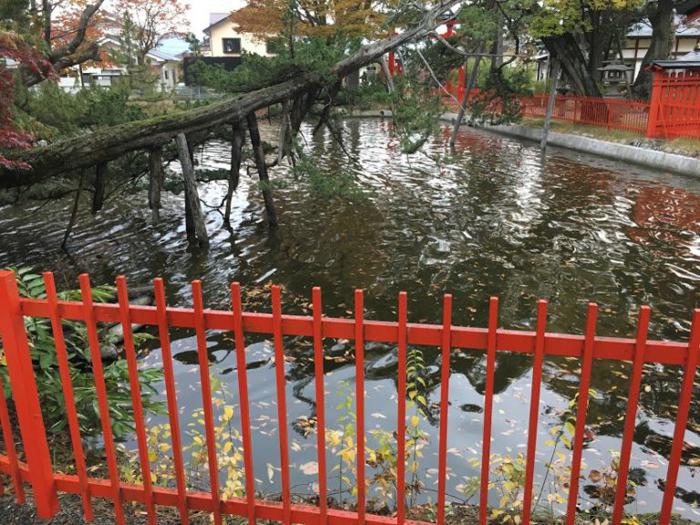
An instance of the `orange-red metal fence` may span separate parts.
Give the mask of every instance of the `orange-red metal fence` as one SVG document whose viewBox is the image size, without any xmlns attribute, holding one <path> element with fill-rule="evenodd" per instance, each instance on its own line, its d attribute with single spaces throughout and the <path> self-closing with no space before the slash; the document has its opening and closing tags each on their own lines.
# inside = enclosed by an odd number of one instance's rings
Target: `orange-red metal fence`
<svg viewBox="0 0 700 525">
<path fill-rule="evenodd" d="M 627 131 L 642 134 L 646 134 L 649 111 L 649 103 L 642 101 L 633 101 L 621 99 L 568 96 L 557 95 L 552 118 L 577 124 L 582 124 Z M 524 116 L 545 118 L 548 96 L 545 94 L 537 94 L 530 97 L 521 98 L 522 113 Z"/>
<path fill-rule="evenodd" d="M 19 461 L 6 399 L 0 384 L 0 418 L 6 449 L 0 457 L 0 471 L 9 477 L 18 501 L 24 501 L 24 483 L 30 483 L 39 516 L 51 518 L 58 509 L 57 492 L 81 494 L 86 519 L 92 519 L 92 498 L 108 498 L 115 505 L 116 524 L 124 523 L 123 502 L 145 504 L 151 525 L 157 521 L 157 506 L 178 508 L 183 525 L 188 523 L 188 510 L 210 511 L 218 525 L 226 514 L 245 517 L 251 522 L 266 520 L 313 525 L 404 524 L 407 511 L 403 496 L 406 472 L 406 369 L 408 345 L 427 345 L 441 349 L 440 415 L 439 419 L 437 524 L 445 524 L 450 356 L 460 349 L 487 353 L 479 523 L 487 523 L 496 357 L 500 351 L 532 355 L 533 359 L 533 387 L 531 391 L 524 490 L 523 524 L 530 523 L 543 362 L 546 356 L 566 356 L 581 360 L 580 378 L 566 523 L 574 524 L 579 494 L 578 489 L 592 369 L 594 359 L 632 361 L 630 380 L 612 523 L 619 524 L 623 515 L 634 430 L 644 363 L 660 363 L 685 367 L 660 517 L 661 524 L 669 524 L 700 353 L 700 309 L 694 311 L 689 342 L 648 341 L 650 309 L 641 307 L 635 339 L 601 337 L 596 335 L 597 305 L 589 304 L 583 336 L 546 332 L 547 302 L 538 302 L 536 331 L 518 331 L 499 328 L 498 298 L 490 298 L 487 328 L 456 326 L 452 324 L 452 296 L 444 295 L 442 325 L 408 323 L 407 293 L 398 295 L 398 319 L 392 323 L 364 319 L 363 291 L 355 291 L 354 319 L 323 317 L 320 288 L 312 289 L 313 316 L 288 315 L 282 312 L 280 287 L 272 287 L 272 313 L 243 312 L 240 285 L 231 285 L 231 310 L 210 310 L 204 308 L 200 281 L 192 282 L 193 308 L 174 308 L 166 305 L 163 280 L 154 279 L 155 306 L 129 305 L 125 278 L 117 278 L 118 304 L 93 303 L 88 275 L 80 276 L 82 302 L 59 301 L 52 274 L 45 273 L 46 299 L 31 299 L 20 297 L 13 272 L 0 272 L 0 327 L 25 461 Z M 397 511 L 394 517 L 366 513 L 365 475 L 366 461 L 363 439 L 356 440 L 357 506 L 354 511 L 336 510 L 328 505 L 324 401 L 324 338 L 355 340 L 356 382 L 356 435 L 365 436 L 365 409 L 364 350 L 366 342 L 383 342 L 398 345 L 397 403 L 395 407 L 399 423 L 396 432 L 398 459 L 396 469 Z M 318 480 L 318 504 L 292 504 L 290 492 L 283 339 L 287 335 L 313 338 L 315 388 L 317 409 Z M 273 337 L 282 475 L 281 503 L 256 498 L 245 356 L 247 334 L 269 334 Z M 220 496 L 206 330 L 228 331 L 234 334 L 245 476 L 245 498 L 224 499 Z M 151 480 L 132 329 L 133 324 L 152 326 L 158 331 L 162 353 L 176 485 L 173 489 L 155 486 Z M 183 465 L 179 410 L 173 373 L 170 332 L 174 327 L 195 329 L 211 490 L 207 492 L 189 490 Z M 77 474 L 54 473 L 40 406 L 24 320 L 28 317 L 51 319 Z M 122 323 L 124 334 L 124 347 L 131 383 L 137 442 L 143 484 L 126 484 L 120 480 L 101 360 L 97 323 Z M 107 479 L 88 476 L 73 394 L 61 320 L 79 320 L 86 324 L 107 462 Z"/>
</svg>

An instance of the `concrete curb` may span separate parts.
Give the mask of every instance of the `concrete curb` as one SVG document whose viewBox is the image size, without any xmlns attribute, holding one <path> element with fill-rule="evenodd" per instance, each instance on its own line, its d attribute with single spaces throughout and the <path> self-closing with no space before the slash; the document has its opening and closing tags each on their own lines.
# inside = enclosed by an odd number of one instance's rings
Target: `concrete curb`
<svg viewBox="0 0 700 525">
<path fill-rule="evenodd" d="M 693 177 L 700 178 L 700 159 L 643 148 L 576 135 L 553 132 L 549 133 L 548 144 L 616 160 L 630 162 L 644 167 L 677 173 Z M 520 125 L 491 125 L 485 124 L 477 127 L 482 129 L 509 136 L 540 142 L 542 135 L 542 130 L 538 128 L 531 128 Z M 359 110 L 342 116 L 354 118 L 379 118 L 392 116 L 391 110 Z M 457 113 L 448 112 L 441 115 L 441 121 L 452 122 L 456 121 Z"/>
</svg>

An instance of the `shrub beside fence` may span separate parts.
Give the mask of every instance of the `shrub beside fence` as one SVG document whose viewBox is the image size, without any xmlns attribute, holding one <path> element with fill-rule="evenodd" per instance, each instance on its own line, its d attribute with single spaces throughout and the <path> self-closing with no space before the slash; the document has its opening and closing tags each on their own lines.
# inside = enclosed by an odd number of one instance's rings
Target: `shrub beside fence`
<svg viewBox="0 0 700 525">
<path fill-rule="evenodd" d="M 498 328 L 498 298 L 490 298 L 487 328 L 454 326 L 452 322 L 452 297 L 444 295 L 442 325 L 408 323 L 407 294 L 398 294 L 398 320 L 391 322 L 364 320 L 363 292 L 355 291 L 354 319 L 329 318 L 322 315 L 321 289 L 312 289 L 313 316 L 282 314 L 280 287 L 272 287 L 272 314 L 243 312 L 239 284 L 231 285 L 232 310 L 205 310 L 199 281 L 192 283 L 193 308 L 175 308 L 166 306 L 163 280 L 154 280 L 156 306 L 129 305 L 125 278 L 117 279 L 118 304 L 93 303 L 88 275 L 80 276 L 82 301 L 58 301 L 52 274 L 45 274 L 47 299 L 20 298 L 13 272 L 0 272 L 0 328 L 25 460 L 20 462 L 6 399 L 0 384 L 0 418 L 6 449 L 0 457 L 0 471 L 9 477 L 18 501 L 24 501 L 24 483 L 31 484 L 38 514 L 45 519 L 54 516 L 58 508 L 57 492 L 81 494 L 86 518 L 92 517 L 92 498 L 108 498 L 115 504 L 116 524 L 124 524 L 123 502 L 136 502 L 146 505 L 150 523 L 156 523 L 156 506 L 178 508 L 184 525 L 191 509 L 213 513 L 215 523 L 221 524 L 223 515 L 245 516 L 252 523 L 259 519 L 311 525 L 404 524 L 407 511 L 404 498 L 406 426 L 398 425 L 396 437 L 399 454 L 397 465 L 397 510 L 395 518 L 367 513 L 364 487 L 366 460 L 362 438 L 357 440 L 358 505 L 352 512 L 328 507 L 324 398 L 324 338 L 353 339 L 355 347 L 357 436 L 365 435 L 364 345 L 372 341 L 394 344 L 398 347 L 397 406 L 398 421 L 406 422 L 406 370 L 408 345 L 436 346 L 441 352 L 441 369 L 436 523 L 443 525 L 446 519 L 446 494 L 449 381 L 451 354 L 459 349 L 486 353 L 486 380 L 480 488 L 479 524 L 487 524 L 496 356 L 500 351 L 527 354 L 533 356 L 533 387 L 531 391 L 527 449 L 522 524 L 530 524 L 543 361 L 548 355 L 579 358 L 581 366 L 566 523 L 573 525 L 577 510 L 579 480 L 592 367 L 595 359 L 632 361 L 612 523 L 621 523 L 644 363 L 652 362 L 685 367 L 659 523 L 669 524 L 700 352 L 700 309 L 695 309 L 689 342 L 649 341 L 647 335 L 651 310 L 641 307 L 635 339 L 601 337 L 596 335 L 597 305 L 588 305 L 584 336 L 546 332 L 546 301 L 538 302 L 536 331 L 520 331 Z M 62 320 L 82 321 L 86 325 L 102 422 L 107 468 L 107 478 L 88 477 L 69 376 L 63 385 L 77 474 L 54 473 L 39 402 L 24 320 L 31 317 L 51 319 L 58 361 L 68 367 L 63 344 Z M 285 335 L 313 338 L 315 388 L 317 409 L 318 504 L 292 504 L 290 492 L 283 341 Z M 256 498 L 246 370 L 246 334 L 271 334 L 274 344 L 282 476 L 281 503 Z M 245 498 L 221 499 L 218 483 L 218 469 L 206 335 L 206 330 L 222 330 L 234 333 L 245 481 Z M 162 488 L 151 483 L 132 331 L 134 323 L 157 328 L 163 359 L 176 488 Z M 172 364 L 170 332 L 174 327 L 195 329 L 203 405 L 206 449 L 211 485 L 209 492 L 188 490 L 183 465 L 178 406 Z M 132 385 L 137 443 L 143 478 L 142 484 L 126 484 L 120 479 L 102 370 L 97 323 L 121 323 Z"/>
</svg>

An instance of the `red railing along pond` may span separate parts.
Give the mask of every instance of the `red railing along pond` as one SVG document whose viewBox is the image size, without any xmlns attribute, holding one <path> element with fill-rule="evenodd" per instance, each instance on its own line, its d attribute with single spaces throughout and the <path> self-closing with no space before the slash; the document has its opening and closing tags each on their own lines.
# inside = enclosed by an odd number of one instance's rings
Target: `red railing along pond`
<svg viewBox="0 0 700 525">
<path fill-rule="evenodd" d="M 209 511 L 218 525 L 224 515 L 238 515 L 250 521 L 267 520 L 311 525 L 402 524 L 407 521 L 404 497 L 406 470 L 406 426 L 399 423 L 396 433 L 398 456 L 396 471 L 397 512 L 393 517 L 366 513 L 365 472 L 367 459 L 362 438 L 357 440 L 357 505 L 354 511 L 336 510 L 328 506 L 324 398 L 324 337 L 354 340 L 356 375 L 356 435 L 365 436 L 364 343 L 374 341 L 398 346 L 397 403 L 387 400 L 386 410 L 396 410 L 399 422 L 406 422 L 407 354 L 408 345 L 427 345 L 440 348 L 441 369 L 436 523 L 445 524 L 450 355 L 461 348 L 487 355 L 479 509 L 479 524 L 484 525 L 488 519 L 488 494 L 496 357 L 501 351 L 532 355 L 533 376 L 529 414 L 522 524 L 531 522 L 534 469 L 543 363 L 546 357 L 565 356 L 581 360 L 566 523 L 572 525 L 576 516 L 589 389 L 594 360 L 632 361 L 612 523 L 621 523 L 644 363 L 659 363 L 684 367 L 662 505 L 660 512 L 660 523 L 669 524 L 700 351 L 700 310 L 694 311 L 689 342 L 648 341 L 649 307 L 640 308 L 635 339 L 596 336 L 597 306 L 589 303 L 582 336 L 546 332 L 547 302 L 538 302 L 536 331 L 518 331 L 499 328 L 497 297 L 488 302 L 488 326 L 484 328 L 452 325 L 452 296 L 444 295 L 441 326 L 408 322 L 407 293 L 398 294 L 398 318 L 392 322 L 364 320 L 363 292 L 356 290 L 353 319 L 324 317 L 320 289 L 312 289 L 313 316 L 287 315 L 282 312 L 280 287 L 272 287 L 272 313 L 243 312 L 239 284 L 231 284 L 231 309 L 224 311 L 204 309 L 200 281 L 192 282 L 193 308 L 167 307 L 162 279 L 154 279 L 155 306 L 129 305 L 125 278 L 117 278 L 118 304 L 93 303 L 89 276 L 80 276 L 82 301 L 59 301 L 52 274 L 45 273 L 46 299 L 28 299 L 19 294 L 14 272 L 0 271 L 0 330 L 16 415 L 16 427 L 12 423 L 6 399 L 0 384 L 0 418 L 6 450 L 0 457 L 0 471 L 9 477 L 18 501 L 24 501 L 25 484 L 30 484 L 39 516 L 50 519 L 58 511 L 58 492 L 81 495 L 86 519 L 93 519 L 92 498 L 107 498 L 114 503 L 116 524 L 124 524 L 124 502 L 137 502 L 146 506 L 150 523 L 156 523 L 157 506 L 178 508 L 183 523 L 187 523 L 189 510 Z M 283 337 L 299 336 L 313 339 L 315 389 L 317 413 L 318 478 L 316 504 L 292 504 L 290 490 Z M 280 503 L 256 498 L 245 354 L 247 334 L 268 334 L 273 338 L 275 362 L 278 412 L 282 487 Z M 228 331 L 234 335 L 243 454 L 245 498 L 222 499 L 220 493 L 206 330 Z M 160 337 L 176 484 L 172 489 L 153 485 L 151 478 L 132 327 L 136 324 L 154 327 Z M 180 424 L 172 361 L 170 331 L 175 328 L 195 329 L 211 491 L 189 491 L 183 464 Z M 122 323 L 125 354 L 128 364 L 143 484 L 124 484 L 120 479 L 97 329 L 97 323 Z M 48 318 L 51 323 L 75 462 L 75 475 L 54 472 L 41 410 L 25 323 L 26 318 Z M 102 426 L 107 478 L 98 478 L 88 475 L 61 320 L 76 320 L 86 324 Z M 12 431 L 18 426 L 21 439 L 22 461 Z"/>
<path fill-rule="evenodd" d="M 570 122 L 574 124 L 581 124 L 620 130 L 637 133 L 643 136 L 647 131 L 650 107 L 648 102 L 611 98 L 601 98 L 557 95 L 555 101 L 552 119 Z M 544 94 L 537 94 L 530 97 L 521 98 L 522 112 L 523 116 L 545 118 L 548 95 Z"/>
</svg>

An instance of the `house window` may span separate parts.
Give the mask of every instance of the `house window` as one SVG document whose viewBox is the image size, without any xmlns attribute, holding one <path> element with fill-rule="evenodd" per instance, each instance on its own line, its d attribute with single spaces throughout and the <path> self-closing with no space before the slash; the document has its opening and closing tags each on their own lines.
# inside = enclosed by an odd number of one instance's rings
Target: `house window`
<svg viewBox="0 0 700 525">
<path fill-rule="evenodd" d="M 162 72 L 164 72 L 164 79 L 167 80 L 169 79 L 169 74 L 167 69 L 166 69 Z"/>
<path fill-rule="evenodd" d="M 241 54 L 241 38 L 222 38 L 223 48 L 223 52 L 227 54 Z"/>
</svg>

